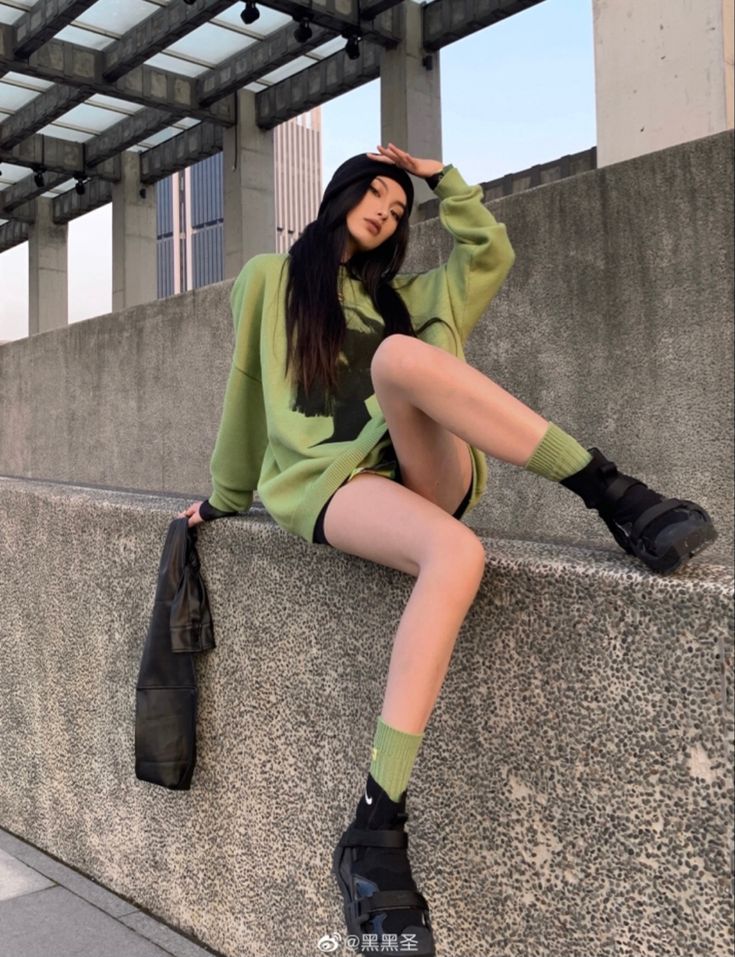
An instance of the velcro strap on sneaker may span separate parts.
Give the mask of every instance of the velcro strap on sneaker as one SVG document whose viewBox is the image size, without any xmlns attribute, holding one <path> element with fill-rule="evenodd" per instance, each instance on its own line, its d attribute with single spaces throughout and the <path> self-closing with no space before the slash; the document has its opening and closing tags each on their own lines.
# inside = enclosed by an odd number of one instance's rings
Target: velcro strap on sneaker
<svg viewBox="0 0 735 957">
<path fill-rule="evenodd" d="M 631 536 L 635 539 L 639 537 L 644 530 L 653 520 L 661 515 L 680 507 L 694 504 L 675 498 L 669 498 L 647 509 L 637 518 L 632 527 L 631 532 Z"/>
<path fill-rule="evenodd" d="M 408 834 L 403 830 L 379 829 L 365 829 L 349 828 L 340 842 L 344 847 L 366 846 L 396 848 L 408 847 Z"/>
<path fill-rule="evenodd" d="M 407 890 L 387 890 L 377 892 L 366 898 L 360 898 L 354 905 L 354 912 L 357 919 L 360 923 L 366 922 L 371 916 L 379 912 L 401 909 L 419 909 L 428 911 L 428 905 L 426 899 L 418 892 Z"/>
<path fill-rule="evenodd" d="M 601 513 L 603 509 L 609 512 L 614 509 L 619 501 L 632 486 L 642 484 L 639 480 L 618 474 L 604 490 L 602 494 L 602 499 L 598 507 Z"/>
</svg>

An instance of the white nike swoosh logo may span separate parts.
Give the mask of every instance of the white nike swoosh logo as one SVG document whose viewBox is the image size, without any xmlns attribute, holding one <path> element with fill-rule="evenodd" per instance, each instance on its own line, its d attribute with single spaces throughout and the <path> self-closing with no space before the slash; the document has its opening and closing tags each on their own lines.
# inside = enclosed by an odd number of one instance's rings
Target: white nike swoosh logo
<svg viewBox="0 0 735 957">
<path fill-rule="evenodd" d="M 373 798 L 369 797 L 366 788 L 365 790 L 365 795 L 364 793 L 365 800 L 368 805 L 371 805 L 373 802 Z"/>
</svg>

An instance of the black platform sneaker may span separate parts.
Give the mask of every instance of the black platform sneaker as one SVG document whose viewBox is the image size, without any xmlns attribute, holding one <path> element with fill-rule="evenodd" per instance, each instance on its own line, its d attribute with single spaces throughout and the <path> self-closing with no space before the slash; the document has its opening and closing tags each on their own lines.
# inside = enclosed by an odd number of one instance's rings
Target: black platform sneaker
<svg viewBox="0 0 735 957">
<path fill-rule="evenodd" d="M 586 467 L 559 483 L 582 497 L 586 506 L 597 510 L 618 543 L 625 551 L 636 556 L 652 569 L 665 574 L 675 571 L 713 542 L 718 536 L 708 512 L 695 502 L 674 498 L 665 498 L 652 490 L 640 480 L 619 472 L 615 463 L 609 460 L 595 447 L 588 450 L 593 457 Z"/>
<path fill-rule="evenodd" d="M 332 869 L 344 901 L 344 911 L 350 943 L 358 953 L 367 955 L 378 953 L 387 957 L 404 957 L 409 953 L 418 957 L 436 957 L 427 901 L 417 888 L 412 876 L 407 850 L 408 836 L 403 828 L 408 816 L 405 808 L 407 791 L 395 803 L 369 774 L 365 791 L 358 805 L 354 821 L 344 832 L 334 852 Z"/>
</svg>

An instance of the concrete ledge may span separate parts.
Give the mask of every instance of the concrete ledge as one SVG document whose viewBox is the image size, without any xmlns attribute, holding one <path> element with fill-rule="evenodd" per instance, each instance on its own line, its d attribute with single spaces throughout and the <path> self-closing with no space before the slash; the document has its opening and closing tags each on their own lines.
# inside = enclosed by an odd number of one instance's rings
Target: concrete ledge
<svg viewBox="0 0 735 957">
<path fill-rule="evenodd" d="M 191 792 L 168 792 L 135 780 L 133 756 L 135 684 L 166 527 L 186 500 L 0 478 L 0 614 L 3 654 L 0 676 L 0 824 L 210 947 L 233 957 L 308 957 L 324 934 L 344 933 L 340 899 L 329 872 L 331 849 L 353 813 L 365 776 L 395 628 L 414 580 L 390 569 L 299 541 L 259 513 L 200 528 L 199 551 L 210 597 L 218 648 L 196 659 L 199 684 L 198 761 Z M 730 903 L 732 664 L 732 574 L 700 558 L 676 576 L 660 578 L 619 552 L 487 539 L 487 576 L 462 630 L 409 789 L 409 830 L 416 877 L 432 908 L 440 953 L 457 957 L 617 957 L 621 954 L 724 957 L 732 952 Z"/>
</svg>

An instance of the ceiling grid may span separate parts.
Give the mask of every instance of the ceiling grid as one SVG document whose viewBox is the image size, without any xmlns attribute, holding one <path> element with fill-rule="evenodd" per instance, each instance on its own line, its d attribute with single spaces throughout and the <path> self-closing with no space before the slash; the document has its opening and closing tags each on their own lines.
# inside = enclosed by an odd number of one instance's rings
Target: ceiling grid
<svg viewBox="0 0 735 957">
<path fill-rule="evenodd" d="M 242 88 L 254 92 L 258 125 L 266 130 L 379 76 L 382 50 L 401 43 L 401 6 L 414 0 L 209 0 L 0 0 L 0 252 L 24 241 L 36 217 L 35 198 L 51 197 L 53 221 L 62 224 L 112 200 L 112 184 L 121 178 L 120 156 L 125 150 L 139 153 L 142 183 L 149 185 L 222 149 L 223 131 L 236 123 L 235 93 Z M 422 5 L 423 44 L 428 53 L 543 0 L 432 0 Z"/>
</svg>

